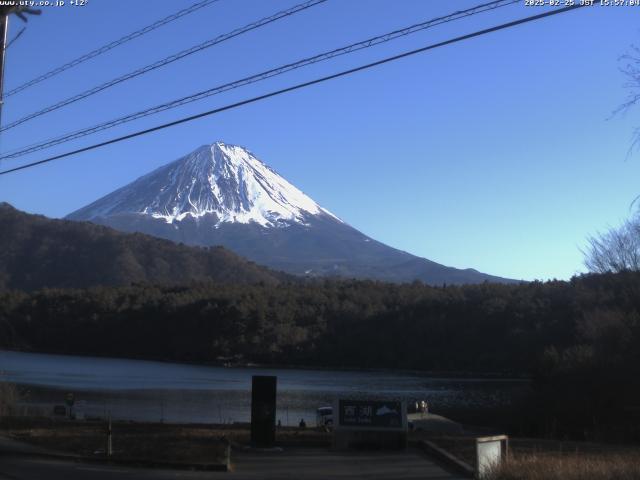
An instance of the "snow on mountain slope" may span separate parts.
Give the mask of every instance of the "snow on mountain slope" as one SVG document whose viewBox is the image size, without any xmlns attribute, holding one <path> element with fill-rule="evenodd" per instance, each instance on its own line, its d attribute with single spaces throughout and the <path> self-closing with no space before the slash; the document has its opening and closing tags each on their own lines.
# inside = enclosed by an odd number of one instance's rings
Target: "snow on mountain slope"
<svg viewBox="0 0 640 480">
<path fill-rule="evenodd" d="M 274 227 L 305 223 L 306 216 L 326 214 L 339 221 L 337 217 L 321 207 L 310 198 L 242 147 L 217 142 L 209 146 L 204 146 L 191 153 L 140 178 L 130 184 L 71 214 L 70 219 L 92 219 L 120 214 L 138 214 L 150 216 L 171 223 L 190 217 L 197 218 L 206 215 L 216 215 L 217 221 L 216 226 L 226 223 L 257 224 L 263 227 Z"/>
</svg>

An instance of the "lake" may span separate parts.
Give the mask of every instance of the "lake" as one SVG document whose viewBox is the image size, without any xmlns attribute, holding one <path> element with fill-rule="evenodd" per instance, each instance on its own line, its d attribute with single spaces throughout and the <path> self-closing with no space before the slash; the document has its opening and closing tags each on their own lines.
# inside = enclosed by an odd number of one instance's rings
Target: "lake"
<svg viewBox="0 0 640 480">
<path fill-rule="evenodd" d="M 331 404 L 335 398 L 360 398 L 375 397 L 406 400 L 427 399 L 431 407 L 469 407 L 487 405 L 505 405 L 526 386 L 526 382 L 507 380 L 436 378 L 414 373 L 391 372 L 203 366 L 138 360 L 57 355 L 0 351 L 0 380 L 20 384 L 25 392 L 24 406 L 35 411 L 50 412 L 54 404 L 63 404 L 65 393 L 74 392 L 77 406 L 87 415 L 104 416 L 109 412 L 114 419 L 190 423 L 221 423 L 246 422 L 250 420 L 250 390 L 252 375 L 277 375 L 277 418 L 285 425 L 297 425 L 302 417 L 310 425 L 315 424 L 315 408 Z"/>
</svg>

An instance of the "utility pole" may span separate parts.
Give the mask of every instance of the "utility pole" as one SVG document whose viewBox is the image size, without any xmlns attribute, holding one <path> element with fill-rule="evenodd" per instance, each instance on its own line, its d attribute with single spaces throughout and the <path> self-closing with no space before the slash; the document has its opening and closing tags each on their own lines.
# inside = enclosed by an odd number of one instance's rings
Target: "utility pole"
<svg viewBox="0 0 640 480">
<path fill-rule="evenodd" d="M 112 455 L 113 453 L 112 444 L 112 424 L 111 411 L 109 411 L 108 418 L 107 433 L 107 437 L 106 454 L 109 459 Z"/>
<path fill-rule="evenodd" d="M 4 14 L 0 20 L 0 127 L 2 124 L 2 109 L 4 101 L 4 80 L 5 60 L 7 39 L 8 35 L 9 23 L 9 17 L 8 13 L 4 13 Z"/>
<path fill-rule="evenodd" d="M 27 22 L 27 18 L 24 14 L 35 15 L 40 15 L 42 11 L 24 6 L 5 6 L 0 8 L 0 127 L 2 123 L 1 119 L 2 109 L 4 102 L 4 83 L 5 61 L 9 24 L 9 14 L 16 14 L 23 22 Z"/>
</svg>

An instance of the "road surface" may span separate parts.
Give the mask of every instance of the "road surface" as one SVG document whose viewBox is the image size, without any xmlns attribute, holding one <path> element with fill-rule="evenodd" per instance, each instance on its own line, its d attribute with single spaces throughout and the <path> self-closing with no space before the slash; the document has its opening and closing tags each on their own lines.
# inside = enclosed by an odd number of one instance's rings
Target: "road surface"
<svg viewBox="0 0 640 480">
<path fill-rule="evenodd" d="M 417 450 L 410 450 L 402 453 L 374 452 L 350 452 L 344 453 L 330 452 L 324 449 L 288 449 L 278 453 L 233 453 L 233 472 L 207 472 L 146 469 L 123 466 L 73 462 L 25 456 L 0 455 L 0 480 L 75 480 L 138 479 L 145 480 L 186 479 L 221 479 L 234 480 L 301 479 L 316 480 L 332 478 L 338 478 L 342 480 L 358 479 L 429 480 L 461 480 L 463 477 L 448 472 Z"/>
</svg>

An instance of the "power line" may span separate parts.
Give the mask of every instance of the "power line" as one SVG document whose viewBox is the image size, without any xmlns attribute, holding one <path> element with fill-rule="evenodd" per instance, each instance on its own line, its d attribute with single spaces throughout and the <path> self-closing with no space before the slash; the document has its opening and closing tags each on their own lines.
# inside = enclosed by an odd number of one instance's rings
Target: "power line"
<svg viewBox="0 0 640 480">
<path fill-rule="evenodd" d="M 219 113 L 310 86 L 345 76 L 437 48 L 516 26 L 587 6 L 587 4 L 576 4 L 516 20 L 437 43 L 389 57 L 380 60 L 292 86 L 204 112 L 146 129 L 54 156 L 7 170 L 0 171 L 0 175 L 4 175 L 92 150 L 174 126 Z"/>
<path fill-rule="evenodd" d="M 182 17 L 214 3 L 220 0 L 202 0 L 184 9 L 178 11 L 141 29 L 135 31 L 118 39 L 100 47 L 77 58 L 28 81 L 14 88 L 5 94 L 5 98 L 11 96 L 80 64 L 128 42 L 176 20 Z"/>
<path fill-rule="evenodd" d="M 19 39 L 26 29 L 26 27 L 22 27 L 19 31 L 7 44 L 5 48 L 8 49 L 15 41 Z"/>
<path fill-rule="evenodd" d="M 172 55 L 87 90 L 14 121 L 0 128 L 0 132 L 8 130 L 33 119 L 93 95 L 118 84 L 165 66 L 188 56 L 245 33 L 277 21 L 327 1 L 328 0 L 306 0 L 308 1 L 246 25 L 242 27 L 181 51 Z"/>
<path fill-rule="evenodd" d="M 23 147 L 0 155 L 0 160 L 16 158 L 112 128 L 116 126 L 168 110 L 234 89 L 284 74 L 290 71 L 380 44 L 442 24 L 520 2 L 522 0 L 496 0 L 481 5 L 416 24 L 339 48 L 309 57 L 238 80 L 198 92 L 194 94 L 136 112 L 96 125 Z"/>
</svg>

